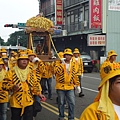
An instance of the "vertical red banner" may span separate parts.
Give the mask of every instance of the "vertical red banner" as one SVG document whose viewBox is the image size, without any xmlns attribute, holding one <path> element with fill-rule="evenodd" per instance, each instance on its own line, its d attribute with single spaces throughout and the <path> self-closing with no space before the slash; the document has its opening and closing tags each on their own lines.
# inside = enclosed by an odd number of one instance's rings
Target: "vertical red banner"
<svg viewBox="0 0 120 120">
<path fill-rule="evenodd" d="M 62 25 L 63 23 L 63 0 L 54 0 L 56 1 L 55 4 L 55 15 L 56 25 Z"/>
<path fill-rule="evenodd" d="M 95 28 L 102 29 L 102 0 L 90 0 L 89 4 L 90 8 L 89 11 L 90 19 L 89 22 L 90 20 L 89 24 L 89 28 Z"/>
</svg>

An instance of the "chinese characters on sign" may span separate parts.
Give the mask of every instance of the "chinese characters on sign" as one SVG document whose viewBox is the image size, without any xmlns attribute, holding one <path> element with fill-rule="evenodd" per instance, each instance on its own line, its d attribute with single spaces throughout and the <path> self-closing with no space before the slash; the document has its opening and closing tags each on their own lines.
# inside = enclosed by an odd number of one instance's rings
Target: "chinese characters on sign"
<svg viewBox="0 0 120 120">
<path fill-rule="evenodd" d="M 56 4 L 55 9 L 55 13 L 56 25 L 62 25 L 63 23 L 63 2 L 62 1 L 64 0 L 56 0 L 56 2 L 55 6 Z"/>
<path fill-rule="evenodd" d="M 88 46 L 105 46 L 106 44 L 106 40 L 105 35 L 88 35 Z"/>
<path fill-rule="evenodd" d="M 93 28 L 97 28 L 101 29 L 102 27 L 102 0 L 90 0 L 90 6 L 89 4 L 90 8 L 90 25 L 89 23 L 90 26 L 88 27 Z"/>
<path fill-rule="evenodd" d="M 108 6 L 108 10 L 119 11 L 120 11 L 120 0 L 109 0 Z"/>
</svg>

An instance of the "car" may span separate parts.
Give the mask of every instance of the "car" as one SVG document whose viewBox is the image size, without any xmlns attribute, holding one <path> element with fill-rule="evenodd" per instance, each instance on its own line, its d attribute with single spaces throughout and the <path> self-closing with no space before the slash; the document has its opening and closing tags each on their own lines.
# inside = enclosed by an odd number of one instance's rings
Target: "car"
<svg viewBox="0 0 120 120">
<path fill-rule="evenodd" d="M 88 71 L 86 72 L 91 73 L 93 70 L 94 64 L 94 60 L 92 60 L 91 56 L 87 54 L 82 54 L 81 53 L 80 58 L 82 58 L 84 69 L 84 71 Z"/>
</svg>

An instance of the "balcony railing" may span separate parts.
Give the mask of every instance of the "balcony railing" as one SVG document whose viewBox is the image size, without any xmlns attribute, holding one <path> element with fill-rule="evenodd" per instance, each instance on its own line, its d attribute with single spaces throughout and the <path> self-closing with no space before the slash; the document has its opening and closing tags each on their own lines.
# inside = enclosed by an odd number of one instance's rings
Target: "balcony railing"
<svg viewBox="0 0 120 120">
<path fill-rule="evenodd" d="M 64 0 L 64 8 L 72 6 L 76 4 L 81 3 L 88 2 L 90 0 Z"/>
<path fill-rule="evenodd" d="M 70 25 L 66 25 L 65 24 L 64 29 L 66 29 L 68 33 L 80 31 L 88 30 L 89 28 L 89 23 L 88 21 L 85 27 L 84 22 L 80 22 L 78 23 L 71 23 Z"/>
</svg>

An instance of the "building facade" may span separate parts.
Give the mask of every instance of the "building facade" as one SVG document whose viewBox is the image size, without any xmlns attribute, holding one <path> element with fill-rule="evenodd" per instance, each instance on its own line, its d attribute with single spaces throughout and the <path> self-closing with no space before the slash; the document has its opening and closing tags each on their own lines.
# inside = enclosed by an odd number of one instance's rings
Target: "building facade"
<svg viewBox="0 0 120 120">
<path fill-rule="evenodd" d="M 59 2 L 59 0 L 41 0 L 41 11 L 42 11 L 44 16 L 52 20 L 53 21 L 55 26 L 61 26 L 62 28 L 62 30 L 60 34 L 54 34 L 52 37 L 57 50 L 58 51 L 62 51 L 66 48 L 68 47 L 72 49 L 72 50 L 77 47 L 80 51 L 81 52 L 85 52 L 89 54 L 90 54 L 93 59 L 100 59 L 100 56 L 104 56 L 105 52 L 105 45 L 91 45 L 88 44 L 88 35 L 104 35 L 106 35 L 102 33 L 102 29 L 100 27 L 96 28 L 94 27 L 90 28 L 90 0 L 62 0 L 63 4 L 63 18 L 62 25 L 57 25 L 56 22 L 56 1 Z M 99 2 L 99 0 L 92 0 L 92 2 L 94 1 Z M 94 36 L 93 37 L 94 40 Z M 90 43 L 92 43 L 91 41 Z"/>
</svg>

